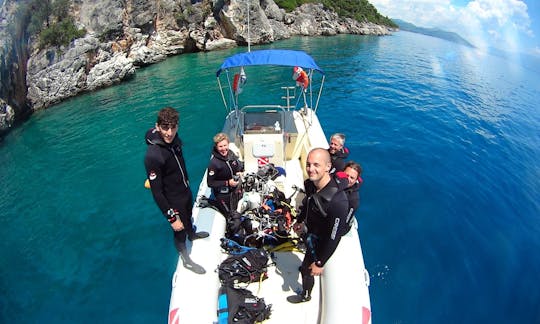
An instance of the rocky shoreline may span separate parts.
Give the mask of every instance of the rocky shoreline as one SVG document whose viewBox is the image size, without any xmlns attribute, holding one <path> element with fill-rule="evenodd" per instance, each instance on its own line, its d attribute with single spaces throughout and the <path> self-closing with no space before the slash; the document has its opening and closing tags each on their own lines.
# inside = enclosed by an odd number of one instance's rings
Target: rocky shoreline
<svg viewBox="0 0 540 324">
<path fill-rule="evenodd" d="M 12 79 L 8 90 L 2 89 L 4 93 L 13 94 L 11 98 L 5 98 L 7 103 L 16 102 L 13 108 L 6 104 L 0 105 L 0 132 L 11 126 L 18 115 L 45 108 L 81 93 L 109 86 L 131 77 L 138 68 L 161 61 L 172 55 L 202 51 L 211 51 L 246 45 L 248 41 L 246 21 L 248 15 L 246 2 L 242 0 L 184 1 L 164 0 L 150 3 L 145 1 L 128 0 L 122 3 L 112 0 L 85 1 L 75 1 L 70 10 L 78 25 L 86 29 L 86 36 L 72 42 L 69 47 L 39 49 L 31 41 L 28 51 L 28 59 L 24 61 L 25 55 L 14 57 L 0 51 L 0 55 L 4 62 L 11 60 L 11 65 L 1 67 L 24 69 L 26 85 L 22 86 Z M 305 4 L 288 13 L 278 7 L 273 0 L 250 1 L 250 44 L 265 44 L 299 35 L 306 36 L 330 36 L 340 34 L 379 35 L 389 35 L 393 30 L 388 27 L 341 17 L 334 12 L 324 8 L 322 4 Z M 6 1 L 0 9 L 1 27 L 9 10 L 15 10 L 8 5 L 11 1 Z M 26 98 L 24 105 L 19 101 L 9 99 Z M 2 72 L 2 84 L 6 80 Z"/>
</svg>

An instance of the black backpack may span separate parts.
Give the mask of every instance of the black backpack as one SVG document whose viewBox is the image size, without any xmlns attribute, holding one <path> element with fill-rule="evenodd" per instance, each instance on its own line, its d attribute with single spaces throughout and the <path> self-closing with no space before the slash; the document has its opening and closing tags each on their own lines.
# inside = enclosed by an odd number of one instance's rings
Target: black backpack
<svg viewBox="0 0 540 324">
<path fill-rule="evenodd" d="M 246 283 L 256 282 L 267 278 L 267 273 L 268 253 L 263 249 L 249 249 L 245 253 L 228 256 L 219 266 L 218 273 L 220 281 L 225 285 L 232 285 L 239 282 Z"/>
<path fill-rule="evenodd" d="M 270 317 L 271 309 L 271 305 L 266 305 L 264 299 L 253 295 L 249 290 L 242 288 L 235 288 L 231 286 L 225 285 L 219 289 L 217 316 L 218 315 L 218 324 L 230 324 L 234 323 L 243 324 L 251 324 L 264 321 Z"/>
<path fill-rule="evenodd" d="M 246 237 L 253 233 L 252 223 L 250 218 L 243 215 L 233 210 L 227 220 L 225 237 L 234 241 L 242 245 L 243 245 Z"/>
</svg>

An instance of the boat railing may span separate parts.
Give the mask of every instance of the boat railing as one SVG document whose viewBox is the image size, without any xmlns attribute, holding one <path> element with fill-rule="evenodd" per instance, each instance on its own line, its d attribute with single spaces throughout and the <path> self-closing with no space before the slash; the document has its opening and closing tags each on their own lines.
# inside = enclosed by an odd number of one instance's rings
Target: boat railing
<svg viewBox="0 0 540 324">
<path fill-rule="evenodd" d="M 293 106 L 292 107 L 290 103 L 291 99 L 296 99 L 296 88 L 298 87 L 290 86 L 284 86 L 280 88 L 286 92 L 286 95 L 281 97 L 281 99 L 285 99 L 286 101 L 286 109 L 290 109 L 296 107 L 298 103 L 298 100 L 297 103 Z M 291 91 L 293 91 L 293 93 L 291 96 Z"/>
<path fill-rule="evenodd" d="M 297 86 L 281 86 L 280 88 L 285 91 L 285 95 L 280 98 L 286 101 L 285 108 L 289 110 L 294 109 L 302 109 L 308 107 L 312 109 L 316 112 L 318 108 L 324 85 L 325 77 L 323 74 L 318 85 L 314 86 L 312 76 L 314 71 L 310 71 L 309 76 L 310 84 L 305 90 Z M 220 77 L 217 78 L 218 86 L 221 96 L 223 104 L 228 114 L 238 109 L 238 100 L 240 92 L 233 90 L 233 83 L 230 74 L 232 72 L 227 69 L 224 74 L 226 75 L 226 84 L 221 83 Z M 293 105 L 292 103 L 292 99 L 296 99 Z"/>
</svg>

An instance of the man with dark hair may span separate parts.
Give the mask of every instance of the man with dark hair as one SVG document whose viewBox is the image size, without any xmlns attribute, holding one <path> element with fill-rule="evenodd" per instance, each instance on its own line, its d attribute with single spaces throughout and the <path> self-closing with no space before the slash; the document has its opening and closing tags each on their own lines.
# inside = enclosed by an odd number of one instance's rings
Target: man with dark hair
<svg viewBox="0 0 540 324">
<path fill-rule="evenodd" d="M 294 230 L 303 236 L 306 246 L 306 252 L 300 270 L 302 277 L 302 294 L 287 297 L 288 302 L 297 303 L 309 301 L 314 284 L 314 276 L 320 276 L 323 272 L 325 263 L 329 260 L 339 244 L 342 235 L 346 234 L 348 228 L 346 221 L 349 208 L 349 203 L 346 195 L 343 190 L 347 187 L 347 179 L 341 179 L 330 174 L 332 165 L 329 152 L 322 148 L 317 148 L 310 151 L 307 158 L 306 167 L 308 178 L 304 183 L 306 195 L 303 201 L 300 213 L 294 226 Z"/>
<path fill-rule="evenodd" d="M 172 227 L 174 236 L 174 244 L 182 259 L 184 267 L 198 274 L 205 274 L 205 269 L 191 260 L 186 245 L 186 236 L 192 241 L 210 236 L 207 232 L 201 232 L 195 233 L 192 222 L 192 212 L 193 198 L 189 184 L 187 172 L 182 152 L 182 142 L 177 134 L 179 115 L 177 111 L 169 106 L 159 110 L 155 127 L 146 132 L 146 142 L 148 146 L 144 162 L 153 197 L 157 205 Z"/>
</svg>

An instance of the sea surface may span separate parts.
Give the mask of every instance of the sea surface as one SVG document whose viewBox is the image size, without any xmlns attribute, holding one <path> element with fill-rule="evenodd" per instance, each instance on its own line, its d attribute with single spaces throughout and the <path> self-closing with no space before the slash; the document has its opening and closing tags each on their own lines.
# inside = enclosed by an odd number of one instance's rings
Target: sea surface
<svg viewBox="0 0 540 324">
<path fill-rule="evenodd" d="M 370 274 L 373 323 L 540 323 L 540 71 L 539 67 L 525 67 L 518 61 L 494 56 L 436 38 L 399 31 L 389 37 L 345 36 L 313 38 L 294 38 L 264 47 L 301 49 L 310 53 L 326 73 L 326 85 L 318 114 L 326 133 L 345 132 L 352 159 L 361 163 L 364 170 L 359 213 L 359 231 L 366 266 Z M 214 75 L 224 57 L 245 48 L 224 51 L 181 55 L 137 71 L 135 78 L 123 84 L 79 96 L 34 114 L 29 121 L 6 136 L 0 144 L 0 323 L 167 323 L 171 281 L 177 259 L 169 227 L 154 204 L 150 192 L 144 188 L 144 132 L 154 124 L 157 110 L 169 105 L 180 109 L 180 130 L 192 185 L 196 188 L 207 164 L 213 135 L 221 129 L 225 114 Z M 256 82 L 256 76 L 248 76 L 245 92 Z"/>
</svg>

